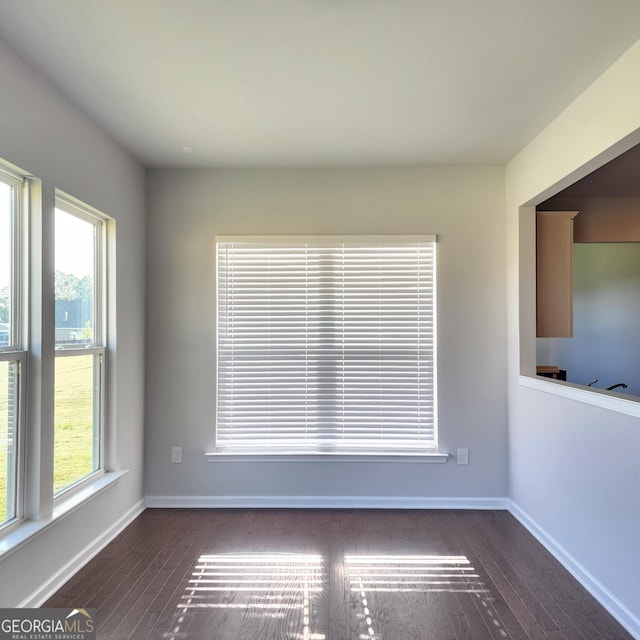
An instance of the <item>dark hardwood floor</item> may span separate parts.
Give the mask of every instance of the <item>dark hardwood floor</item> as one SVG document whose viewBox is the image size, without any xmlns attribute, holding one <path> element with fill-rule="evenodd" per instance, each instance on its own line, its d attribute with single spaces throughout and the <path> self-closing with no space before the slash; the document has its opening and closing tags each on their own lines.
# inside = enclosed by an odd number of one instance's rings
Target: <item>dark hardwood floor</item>
<svg viewBox="0 0 640 640">
<path fill-rule="evenodd" d="M 192 639 L 233 640 L 631 640 L 631 636 L 560 566 L 508 512 L 451 511 L 293 510 L 147 510 L 43 606 L 97 608 L 98 639 L 170 640 Z"/>
</svg>

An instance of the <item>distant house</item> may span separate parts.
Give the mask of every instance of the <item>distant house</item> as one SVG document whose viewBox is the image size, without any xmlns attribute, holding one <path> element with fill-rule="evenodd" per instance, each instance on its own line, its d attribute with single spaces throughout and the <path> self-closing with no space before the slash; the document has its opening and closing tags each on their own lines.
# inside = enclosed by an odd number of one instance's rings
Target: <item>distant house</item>
<svg viewBox="0 0 640 640">
<path fill-rule="evenodd" d="M 4 323 L 0 323 L 0 347 L 8 346 L 9 342 L 9 332 L 10 328 L 8 324 Z"/>
<path fill-rule="evenodd" d="M 86 338 L 87 324 L 92 327 L 92 301 L 89 299 L 77 299 L 75 300 L 57 300 L 55 303 L 55 314 L 56 342 L 78 341 Z"/>
</svg>

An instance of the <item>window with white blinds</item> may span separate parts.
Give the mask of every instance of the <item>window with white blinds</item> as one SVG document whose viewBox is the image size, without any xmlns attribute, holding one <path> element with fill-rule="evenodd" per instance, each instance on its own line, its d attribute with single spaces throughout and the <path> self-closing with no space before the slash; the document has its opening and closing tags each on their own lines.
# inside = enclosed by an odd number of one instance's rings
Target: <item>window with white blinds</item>
<svg viewBox="0 0 640 640">
<path fill-rule="evenodd" d="M 330 237 L 217 237 L 217 412 L 216 449 L 221 452 L 415 453 L 435 451 L 437 442 L 436 415 L 436 363 L 435 236 Z"/>
</svg>

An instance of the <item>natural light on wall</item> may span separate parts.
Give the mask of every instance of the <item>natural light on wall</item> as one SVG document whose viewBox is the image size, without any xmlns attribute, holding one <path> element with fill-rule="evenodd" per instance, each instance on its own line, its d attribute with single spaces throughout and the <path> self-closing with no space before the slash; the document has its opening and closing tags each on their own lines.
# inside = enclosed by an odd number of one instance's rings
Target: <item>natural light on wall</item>
<svg viewBox="0 0 640 640">
<path fill-rule="evenodd" d="M 435 236 L 293 237 L 217 238 L 217 419 L 216 450 L 223 452 L 402 452 L 413 453 L 437 450 L 436 403 L 436 355 Z"/>
</svg>

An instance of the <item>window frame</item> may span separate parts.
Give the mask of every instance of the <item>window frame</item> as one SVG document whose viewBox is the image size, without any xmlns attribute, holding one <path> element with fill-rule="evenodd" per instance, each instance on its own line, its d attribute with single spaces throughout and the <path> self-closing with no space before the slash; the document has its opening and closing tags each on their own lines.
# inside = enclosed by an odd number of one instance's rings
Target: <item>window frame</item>
<svg viewBox="0 0 640 640">
<path fill-rule="evenodd" d="M 116 348 L 116 220 L 47 184 L 36 176 L 0 157 L 0 179 L 15 187 L 15 212 L 12 238 L 14 246 L 3 247 L 3 255 L 13 254 L 7 264 L 12 264 L 12 344 L 0 346 L 0 362 L 16 361 L 18 367 L 15 465 L 12 519 L 0 522 L 0 558 L 10 553 L 119 481 L 129 470 L 118 468 L 115 443 L 116 400 L 111 390 L 115 390 L 115 369 L 108 364 Z M 53 496 L 55 358 L 74 356 L 74 351 L 55 350 L 55 272 L 54 259 L 56 203 L 61 201 L 103 221 L 103 235 L 99 247 L 103 289 L 98 295 L 103 306 L 98 318 L 102 344 L 83 345 L 83 354 L 101 352 L 100 396 L 100 468 Z"/>
<path fill-rule="evenodd" d="M 25 302 L 27 294 L 26 287 L 28 272 L 26 267 L 28 256 L 27 242 L 29 201 L 28 180 L 30 176 L 5 162 L 0 160 L 0 180 L 13 189 L 11 248 L 10 307 L 8 344 L 0 349 L 0 362 L 14 362 L 17 368 L 16 377 L 17 389 L 15 427 L 15 452 L 12 462 L 12 478 L 7 474 L 6 498 L 9 499 L 9 487 L 12 482 L 12 515 L 0 523 L 0 532 L 4 533 L 12 528 L 24 518 L 25 506 L 24 499 L 25 471 L 26 403 L 28 379 L 27 374 L 27 352 L 25 348 L 27 337 L 26 329 L 28 320 L 27 309 Z"/>
<path fill-rule="evenodd" d="M 429 318 L 433 324 L 431 335 L 432 356 L 431 361 L 433 369 L 431 395 L 428 399 L 432 404 L 433 409 L 432 430 L 433 435 L 430 441 L 411 440 L 407 448 L 362 447 L 350 448 L 337 447 L 330 442 L 329 446 L 313 446 L 313 440 L 310 445 L 291 448 L 274 447 L 267 450 L 253 450 L 249 448 L 220 448 L 218 437 L 218 396 L 220 367 L 216 365 L 216 415 L 214 452 L 205 454 L 210 461 L 221 458 L 232 459 L 254 459 L 258 457 L 265 457 L 272 459 L 319 460 L 334 457 L 344 460 L 361 460 L 368 457 L 411 460 L 426 459 L 430 461 L 445 462 L 448 456 L 438 452 L 437 380 L 437 302 L 436 287 L 437 275 L 435 262 L 436 258 L 437 236 L 433 235 L 362 235 L 352 236 L 343 236 L 219 236 L 215 237 L 216 255 L 216 270 L 218 263 L 218 249 L 220 244 L 227 242 L 258 243 L 262 244 L 271 242 L 288 244 L 297 243 L 343 243 L 346 248 L 391 247 L 402 245 L 428 244 L 432 253 L 433 266 L 429 268 L 429 272 L 432 289 L 429 301 L 431 308 Z M 219 276 L 216 272 L 216 329 L 215 333 L 216 349 L 216 363 L 219 364 L 219 346 L 220 328 L 219 323 L 220 301 Z M 418 442 L 423 445 L 414 449 Z M 387 433 L 386 438 L 392 437 Z"/>
<path fill-rule="evenodd" d="M 98 390 L 93 399 L 93 470 L 87 474 L 56 491 L 55 484 L 52 485 L 54 505 L 85 485 L 106 472 L 107 417 L 106 412 L 107 390 L 107 356 L 108 282 L 108 226 L 110 219 L 99 211 L 63 192 L 56 190 L 55 201 L 55 209 L 93 225 L 95 229 L 94 244 L 94 285 L 93 308 L 93 338 L 89 344 L 71 344 L 63 345 L 55 343 L 54 352 L 54 368 L 58 358 L 78 357 L 91 355 L 94 359 L 94 373 L 93 384 Z M 54 382 L 54 408 L 55 406 L 55 380 Z M 55 438 L 55 414 L 54 416 L 54 440 Z M 53 464 L 55 470 L 55 448 Z"/>
<path fill-rule="evenodd" d="M 15 351 L 22 351 L 24 346 L 25 310 L 23 305 L 24 295 L 25 271 L 24 266 L 26 214 L 28 199 L 26 187 L 27 176 L 11 169 L 5 164 L 0 161 L 0 177 L 1 181 L 13 188 L 15 201 L 13 206 L 11 246 L 12 250 L 11 263 L 11 305 L 9 322 L 11 329 L 8 344 L 4 347 L 0 347 L 0 352 Z"/>
</svg>

